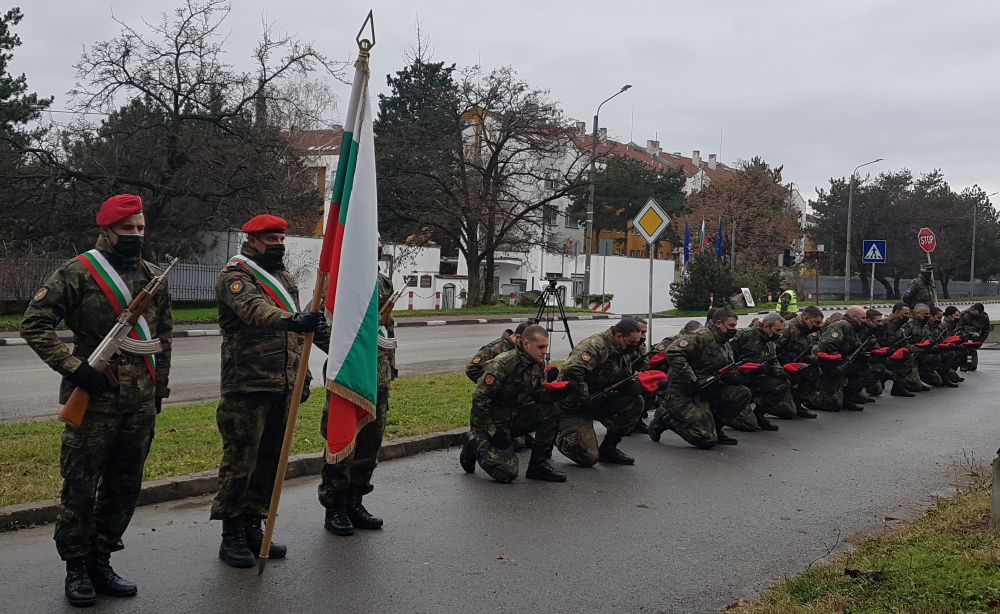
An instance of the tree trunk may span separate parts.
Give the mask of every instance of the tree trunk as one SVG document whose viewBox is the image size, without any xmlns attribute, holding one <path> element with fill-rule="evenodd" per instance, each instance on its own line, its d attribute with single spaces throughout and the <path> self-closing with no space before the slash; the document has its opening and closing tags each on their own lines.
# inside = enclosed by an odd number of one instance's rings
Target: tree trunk
<svg viewBox="0 0 1000 614">
<path fill-rule="evenodd" d="M 894 290 L 892 286 L 886 277 L 876 267 L 876 273 L 875 277 L 881 284 L 885 290 L 887 300 L 894 300 L 898 299 L 898 294 Z"/>
<path fill-rule="evenodd" d="M 467 251 L 465 256 L 468 272 L 468 282 L 467 307 L 479 307 L 482 303 L 483 288 L 482 283 L 482 278 L 479 258 L 471 256 Z"/>
<path fill-rule="evenodd" d="M 870 296 L 870 285 L 871 281 L 869 278 L 869 272 L 867 265 L 863 265 L 859 273 L 859 277 L 861 281 L 862 287 L 862 297 L 866 298 Z"/>
<path fill-rule="evenodd" d="M 893 286 L 893 290 L 897 300 L 901 299 L 902 294 L 901 294 L 899 286 L 902 277 L 904 273 L 902 272 L 897 272 L 894 277 Z"/>
<path fill-rule="evenodd" d="M 486 254 L 486 262 L 483 283 L 483 304 L 487 304 L 491 303 L 492 295 L 499 291 L 494 289 L 493 285 L 495 274 L 495 252 L 492 250 Z"/>
<path fill-rule="evenodd" d="M 943 272 L 941 280 L 942 290 L 942 294 L 944 299 L 951 299 L 949 292 L 948 286 L 950 281 L 950 274 Z"/>
</svg>

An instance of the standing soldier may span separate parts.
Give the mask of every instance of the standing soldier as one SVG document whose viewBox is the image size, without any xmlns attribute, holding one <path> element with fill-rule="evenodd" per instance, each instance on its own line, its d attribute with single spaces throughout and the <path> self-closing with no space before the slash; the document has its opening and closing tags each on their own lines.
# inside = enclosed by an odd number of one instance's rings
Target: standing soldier
<svg viewBox="0 0 1000 614">
<path fill-rule="evenodd" d="M 35 294 L 25 313 L 19 333 L 46 364 L 63 376 L 59 402 L 65 404 L 77 386 L 92 395 L 81 426 L 66 425 L 62 438 L 60 466 L 64 481 L 61 498 L 63 510 L 56 522 L 54 538 L 59 555 L 66 563 L 65 596 L 72 606 L 89 606 L 96 603 L 96 593 L 114 596 L 131 596 L 137 593 L 136 585 L 119 577 L 110 566 L 110 553 L 123 549 L 122 537 L 131 519 L 140 493 L 144 464 L 153 438 L 155 421 L 163 400 L 168 394 L 172 325 L 170 299 L 166 291 L 158 292 L 139 323 L 151 338 L 159 339 L 164 352 L 149 359 L 122 353 L 110 369 L 121 384 L 113 390 L 104 376 L 88 364 L 87 358 L 116 323 L 119 311 L 161 271 L 152 264 L 141 259 L 145 224 L 140 197 L 120 194 L 104 202 L 96 218 L 101 231 L 95 248 L 61 266 Z M 76 337 L 72 353 L 57 337 L 55 329 L 63 320 Z"/>
<path fill-rule="evenodd" d="M 566 475 L 552 468 L 548 463 L 559 428 L 559 409 L 555 401 L 578 387 L 573 381 L 557 384 L 546 384 L 545 356 L 548 351 L 549 338 L 546 330 L 537 324 L 525 327 L 515 348 L 498 356 L 487 364 L 473 394 L 470 427 L 471 437 L 464 447 L 459 461 L 466 473 L 474 473 L 476 461 L 488 474 L 501 483 L 511 483 L 518 475 L 518 462 L 513 446 L 514 438 L 535 432 L 525 478 L 564 483 Z"/>
<path fill-rule="evenodd" d="M 788 320 L 796 317 L 798 312 L 797 305 L 797 297 L 795 292 L 791 287 L 791 281 L 786 278 L 781 280 L 780 285 L 782 292 L 779 296 L 778 301 L 778 311 L 783 318 Z"/>
<path fill-rule="evenodd" d="M 783 365 L 796 365 L 792 372 L 787 368 L 792 386 L 792 395 L 797 407 L 796 417 L 810 419 L 817 419 L 817 414 L 803 407 L 803 401 L 812 397 L 820 374 L 819 369 L 807 364 L 813 345 L 819 341 L 819 330 L 824 318 L 822 311 L 813 305 L 807 305 L 797 317 L 787 323 L 778 342 L 779 362 Z"/>
<path fill-rule="evenodd" d="M 485 368 L 486 363 L 502 353 L 514 349 L 524 329 L 528 326 L 528 322 L 521 322 L 514 331 L 508 329 L 503 332 L 500 337 L 481 347 L 477 353 L 466 367 L 465 373 L 473 383 L 477 383 Z"/>
<path fill-rule="evenodd" d="M 790 392 L 791 386 L 788 375 L 783 366 L 778 362 L 777 343 L 786 324 L 781 315 L 771 311 L 761 319 L 760 324 L 739 330 L 731 342 L 733 357 L 736 361 L 745 360 L 762 364 L 755 372 L 746 375 L 746 387 L 750 389 L 756 402 L 754 410 L 757 425 L 761 430 L 776 431 L 780 428 L 770 422 L 765 413 L 784 419 L 793 419 L 796 414 L 796 406 Z"/>
<path fill-rule="evenodd" d="M 902 301 L 906 304 L 913 310 L 916 304 L 921 303 L 930 307 L 934 306 L 936 297 L 935 284 L 933 278 L 933 267 L 929 264 L 921 266 L 919 275 L 910 282 L 907 290 L 903 293 Z"/>
<path fill-rule="evenodd" d="M 986 341 L 991 329 L 990 317 L 985 313 L 983 303 L 976 303 L 962 313 L 960 322 L 965 334 L 969 336 L 971 341 L 982 343 Z M 961 366 L 962 371 L 976 371 L 978 367 L 978 351 L 971 347 L 968 351 L 968 363 Z"/>
<path fill-rule="evenodd" d="M 375 420 L 365 425 L 357 434 L 353 451 L 346 457 L 335 463 L 327 462 L 323 465 L 318 493 L 320 503 L 325 509 L 324 528 L 337 536 L 352 536 L 356 528 L 371 530 L 381 529 L 384 519 L 373 515 L 362 505 L 362 499 L 374 489 L 371 481 L 386 426 L 389 407 L 389 396 L 395 361 L 394 319 L 390 312 L 386 321 L 385 330 L 380 332 L 377 354 L 377 388 Z M 394 292 L 391 279 L 379 271 L 378 278 L 379 306 L 380 312 Z M 328 390 L 320 427 L 322 436 L 326 439 L 331 397 Z M 379 238 L 378 253 L 380 261 L 382 256 L 382 246 Z"/>
<path fill-rule="evenodd" d="M 734 418 L 746 410 L 753 395 L 747 387 L 727 381 L 730 374 L 721 372 L 734 362 L 729 342 L 736 334 L 737 317 L 731 310 L 720 308 L 713 313 L 711 325 L 679 338 L 670 345 L 666 352 L 670 368 L 665 396 L 665 408 L 658 409 L 649 425 L 649 436 L 654 442 L 659 440 L 663 431 L 672 430 L 689 443 L 699 448 L 708 449 L 718 444 L 735 446 L 739 441 L 722 433 L 723 421 Z M 698 383 L 711 375 L 721 378 L 703 389 Z"/>
<path fill-rule="evenodd" d="M 616 445 L 633 429 L 643 410 L 642 388 L 637 385 L 625 385 L 618 391 L 594 400 L 592 395 L 631 376 L 630 357 L 639 344 L 641 333 L 639 323 L 632 318 L 624 318 L 607 330 L 588 337 L 575 346 L 560 371 L 559 380 L 577 382 L 579 390 L 561 401 L 560 431 L 556 443 L 561 453 L 580 466 L 590 467 L 599 462 L 632 465 L 635 459 L 619 450 Z M 608 429 L 599 447 L 593 423 L 597 419 Z"/>
<path fill-rule="evenodd" d="M 284 266 L 284 240 L 288 222 L 277 216 L 259 215 L 247 222 L 241 230 L 248 235 L 240 254 L 230 260 L 220 274 L 216 286 L 220 327 L 223 333 L 221 371 L 221 399 L 217 412 L 218 427 L 223 440 L 223 456 L 219 470 L 219 490 L 212 505 L 211 519 L 223 520 L 223 529 L 219 557 L 231 566 L 245 568 L 254 566 L 263 538 L 262 522 L 267 514 L 278 465 L 292 392 L 297 374 L 303 338 L 300 333 L 318 332 L 315 343 L 321 350 L 329 344 L 329 333 L 322 311 L 298 311 L 299 297 L 295 280 Z M 283 558 L 288 550 L 282 544 L 271 544 L 270 558 Z M 302 401 L 308 397 L 310 379 L 306 380 Z"/>
<path fill-rule="evenodd" d="M 862 342 L 858 335 L 866 331 L 866 310 L 858 305 L 850 306 L 842 319 L 823 328 L 819 342 L 813 349 L 813 362 L 820 366 L 821 374 L 815 393 L 809 401 L 810 408 L 836 412 L 842 409 L 861 412 L 864 408 L 856 403 L 860 391 L 851 383 L 866 379 L 870 371 L 868 365 L 855 360 L 846 371 L 843 362 L 860 347 Z M 852 397 L 847 397 L 844 390 L 851 387 Z"/>
</svg>

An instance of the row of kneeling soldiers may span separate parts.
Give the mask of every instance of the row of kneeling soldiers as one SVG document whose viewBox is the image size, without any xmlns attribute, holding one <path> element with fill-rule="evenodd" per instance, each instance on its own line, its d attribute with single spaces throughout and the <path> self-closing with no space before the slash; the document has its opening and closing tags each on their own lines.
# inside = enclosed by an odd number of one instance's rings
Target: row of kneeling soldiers
<svg viewBox="0 0 1000 614">
<path fill-rule="evenodd" d="M 738 330 L 736 314 L 727 309 L 710 310 L 705 325 L 692 321 L 645 352 L 646 321 L 628 317 L 577 344 L 561 367 L 544 366 L 550 342 L 542 326 L 523 324 L 481 348 L 465 370 L 476 386 L 472 402 L 469 437 L 459 459 L 464 471 L 474 473 L 477 462 L 493 479 L 507 483 L 518 477 L 517 451 L 524 446 L 532 449 L 526 478 L 563 482 L 567 477 L 549 464 L 554 446 L 572 462 L 587 468 L 597 463 L 633 464 L 635 459 L 618 449 L 619 442 L 633 432 L 647 433 L 656 442 L 668 429 L 699 449 L 739 443 L 723 429 L 778 431 L 770 417 L 785 419 L 816 419 L 816 411 L 861 411 L 888 387 L 892 396 L 913 397 L 932 388 L 956 388 L 963 380 L 958 371 L 975 371 L 978 361 L 976 350 L 987 339 L 991 325 L 981 303 L 962 311 L 953 306 L 943 309 L 918 303 L 911 307 L 899 302 L 889 315 L 854 305 L 824 321 L 823 311 L 808 305 L 790 321 L 773 312 Z M 600 444 L 593 423 L 598 420 L 608 430 Z M 649 409 L 656 409 L 648 425 L 645 421 Z"/>
</svg>

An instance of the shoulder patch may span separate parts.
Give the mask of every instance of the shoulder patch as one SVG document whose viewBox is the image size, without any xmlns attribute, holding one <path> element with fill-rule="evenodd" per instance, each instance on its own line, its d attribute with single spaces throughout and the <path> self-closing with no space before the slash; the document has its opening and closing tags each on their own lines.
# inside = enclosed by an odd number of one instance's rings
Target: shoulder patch
<svg viewBox="0 0 1000 614">
<path fill-rule="evenodd" d="M 35 293 L 32 300 L 35 302 L 41 301 L 48 293 L 48 287 L 42 287 Z"/>
<path fill-rule="evenodd" d="M 687 347 L 689 344 L 688 340 L 684 339 L 683 339 L 679 341 L 679 347 Z"/>
<path fill-rule="evenodd" d="M 243 290 L 244 286 L 243 282 L 240 280 L 235 280 L 229 284 L 229 290 L 234 294 L 239 294 Z"/>
<path fill-rule="evenodd" d="M 493 384 L 495 380 L 494 376 L 490 374 L 485 376 L 485 382 L 488 386 Z"/>
<path fill-rule="evenodd" d="M 582 360 L 587 361 L 589 361 L 591 358 L 590 354 L 586 352 L 583 352 L 581 356 Z"/>
<path fill-rule="evenodd" d="M 481 362 L 481 357 L 477 355 L 477 356 L 473 357 L 475 358 L 471 361 L 475 364 L 479 364 L 477 363 Z"/>
<path fill-rule="evenodd" d="M 839 337 L 839 333 L 835 331 L 831 333 L 831 337 L 833 338 L 837 338 Z"/>
</svg>

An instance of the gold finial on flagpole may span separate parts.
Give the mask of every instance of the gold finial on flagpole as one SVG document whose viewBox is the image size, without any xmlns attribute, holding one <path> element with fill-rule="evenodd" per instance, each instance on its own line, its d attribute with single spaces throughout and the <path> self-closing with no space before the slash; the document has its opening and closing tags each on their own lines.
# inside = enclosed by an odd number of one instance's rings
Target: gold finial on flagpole
<svg viewBox="0 0 1000 614">
<path fill-rule="evenodd" d="M 360 53 L 367 56 L 372 48 L 375 46 L 375 36 L 373 15 L 373 11 L 370 10 L 356 38 Z M 364 31 L 370 23 L 370 27 L 371 39 L 361 37 Z"/>
</svg>

